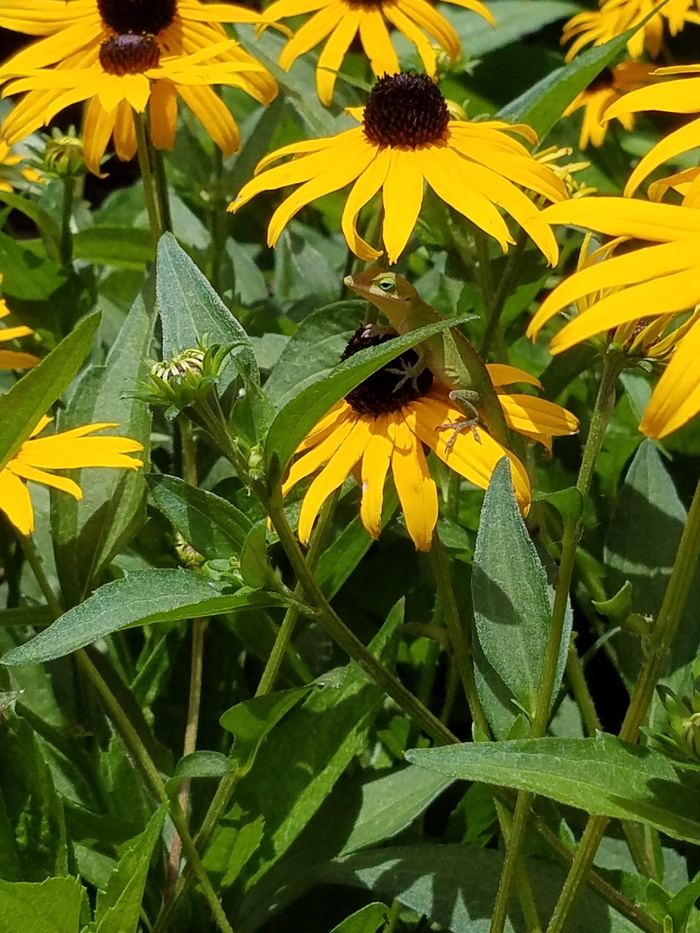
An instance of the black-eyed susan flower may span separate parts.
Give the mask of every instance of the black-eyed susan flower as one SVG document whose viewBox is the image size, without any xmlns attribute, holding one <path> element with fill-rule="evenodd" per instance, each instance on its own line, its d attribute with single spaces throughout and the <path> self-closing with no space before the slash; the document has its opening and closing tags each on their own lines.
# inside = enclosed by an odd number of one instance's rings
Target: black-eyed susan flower
<svg viewBox="0 0 700 933">
<path fill-rule="evenodd" d="M 31 354 L 10 349 L 0 348 L 0 370 L 21 370 L 31 368 L 39 362 L 38 358 Z M 0 344 L 7 343 L 32 334 L 34 332 L 28 327 L 19 325 L 12 327 L 0 327 Z M 10 312 L 4 300 L 0 297 L 0 320 L 8 316 Z"/>
<path fill-rule="evenodd" d="M 144 450 L 140 443 L 130 438 L 113 436 L 91 437 L 86 436 L 100 430 L 115 428 L 116 424 L 106 423 L 92 424 L 41 438 L 37 436 L 51 420 L 43 416 L 28 438 L 0 472 L 0 508 L 20 533 L 26 536 L 34 531 L 34 514 L 30 495 L 25 481 L 38 482 L 70 494 L 77 500 L 82 499 L 82 492 L 75 480 L 46 471 L 94 467 L 104 467 L 135 470 L 143 466 L 143 461 L 128 455 Z"/>
<path fill-rule="evenodd" d="M 660 53 L 665 27 L 669 29 L 670 35 L 676 35 L 684 26 L 686 22 L 700 22 L 700 18 L 695 0 L 669 0 L 665 4 L 660 0 L 607 0 L 600 4 L 598 9 L 581 11 L 565 24 L 562 36 L 562 44 L 573 43 L 565 56 L 568 62 L 587 45 L 600 45 L 613 39 L 636 26 L 657 9 L 658 13 L 650 17 L 643 27 L 633 34 L 626 45 L 631 58 L 640 58 L 645 49 L 653 59 Z"/>
<path fill-rule="evenodd" d="M 634 91 L 612 104 L 605 114 L 605 119 L 620 118 L 625 115 L 648 110 L 683 114 L 700 113 L 700 64 L 656 69 L 655 76 L 682 75 L 679 79 L 661 82 Z M 642 158 L 631 174 L 625 187 L 625 196 L 631 196 L 647 176 L 665 162 L 700 145 L 700 117 L 665 136 Z"/>
<path fill-rule="evenodd" d="M 287 43 L 279 57 L 279 66 L 288 71 L 298 57 L 326 40 L 318 61 L 316 76 L 317 91 L 321 102 L 328 106 L 332 101 L 337 73 L 354 38 L 358 35 L 375 76 L 400 72 L 399 60 L 390 37 L 389 28 L 393 26 L 416 47 L 427 73 L 434 77 L 436 70 L 436 52 L 430 39 L 439 45 L 454 62 L 460 55 L 460 41 L 452 26 L 428 0 L 367 0 L 361 3 L 354 0 L 276 0 L 265 10 L 268 16 L 276 20 L 308 12 L 313 14 Z M 478 13 L 495 26 L 491 12 L 478 0 L 446 0 Z"/>
<path fill-rule="evenodd" d="M 1 135 L 10 145 L 49 121 L 61 108 L 82 100 L 90 100 L 84 125 L 86 163 L 92 172 L 99 173 L 99 162 L 112 134 L 117 155 L 123 159 L 132 158 L 137 148 L 132 111 L 142 112 L 149 103 L 153 143 L 159 148 L 172 148 L 180 97 L 227 156 L 241 145 L 234 119 L 211 85 L 228 84 L 240 88 L 267 105 L 277 94 L 277 85 L 271 75 L 236 43 L 228 40 L 221 23 L 260 23 L 268 18 L 230 3 L 202 3 L 198 0 L 31 0 L 0 0 L 0 26 L 45 37 L 9 59 L 0 70 L 0 82 L 18 77 L 3 93 L 28 92 L 5 120 Z"/>
<path fill-rule="evenodd" d="M 553 266 L 559 252 L 551 229 L 541 221 L 538 209 L 519 185 L 555 202 L 567 198 L 565 185 L 550 169 L 533 158 L 524 146 L 506 134 L 515 132 L 533 142 L 537 139 L 530 127 L 495 121 L 473 122 L 451 119 L 444 98 L 429 76 L 407 73 L 380 78 L 368 97 L 366 106 L 354 113 L 363 125 L 335 136 L 295 143 L 273 152 L 258 164 L 255 178 L 246 184 L 229 208 L 235 212 L 258 193 L 291 185 L 301 185 L 275 210 L 268 228 L 268 244 L 274 246 L 287 222 L 312 200 L 354 183 L 344 207 L 341 225 L 350 249 L 363 260 L 375 261 L 382 253 L 359 236 L 356 225 L 360 211 L 381 189 L 384 209 L 382 239 L 390 262 L 396 262 L 412 233 L 422 205 L 425 181 L 440 198 L 499 242 L 504 251 L 515 241 L 497 207 L 502 207 L 531 236 Z M 265 171 L 271 164 L 290 154 L 296 159 Z"/>
<path fill-rule="evenodd" d="M 527 333 L 534 338 L 546 322 L 573 303 L 580 312 L 551 340 L 550 349 L 554 355 L 596 335 L 607 333 L 626 350 L 646 359 L 670 360 L 646 409 L 639 429 L 652 438 L 660 438 L 678 429 L 700 411 L 700 372 L 696 364 L 700 348 L 700 321 L 696 308 L 700 301 L 700 212 L 687 207 L 634 201 L 622 198 L 590 198 L 547 208 L 548 220 L 589 228 L 614 237 L 640 239 L 652 243 L 615 256 L 610 246 L 561 283 L 548 295 L 531 323 Z"/>
<path fill-rule="evenodd" d="M 395 360 L 366 380 L 326 414 L 303 441 L 283 487 L 284 493 L 320 469 L 304 496 L 299 517 L 299 538 L 306 543 L 323 502 L 354 470 L 359 472 L 362 491 L 360 515 L 365 528 L 374 539 L 380 535 L 385 481 L 391 471 L 409 534 L 418 550 L 429 550 L 438 516 L 438 494 L 425 453 L 426 446 L 457 473 L 485 490 L 495 466 L 504 456 L 509 458 L 516 495 L 522 511 L 527 511 L 531 496 L 527 473 L 518 459 L 481 428 L 454 433 L 453 424 L 464 420 L 464 413 L 450 400 L 448 390 L 435 381 L 431 372 L 425 368 L 414 382 L 401 379 Z M 532 396 L 502 394 L 501 399 L 506 420 L 511 428 L 548 445 L 553 434 L 568 434 L 576 430 L 577 420 L 562 408 Z M 361 349 L 394 338 L 393 330 L 371 325 L 359 330 L 345 351 L 344 358 Z M 538 382 L 526 373 L 509 366 L 496 366 L 490 371 L 495 383 Z M 400 357 L 410 367 L 419 359 L 412 350 Z"/>
<path fill-rule="evenodd" d="M 610 122 L 602 118 L 607 108 L 624 94 L 648 84 L 654 79 L 650 77 L 655 67 L 646 63 L 630 60 L 619 64 L 612 69 L 606 68 L 601 71 L 586 89 L 579 94 L 563 112 L 563 116 L 569 116 L 580 108 L 584 110 L 579 143 L 580 149 L 585 149 L 589 143 L 599 148 L 603 143 Z M 632 114 L 623 114 L 618 118 L 624 129 L 630 131 L 634 126 L 634 118 Z"/>
</svg>

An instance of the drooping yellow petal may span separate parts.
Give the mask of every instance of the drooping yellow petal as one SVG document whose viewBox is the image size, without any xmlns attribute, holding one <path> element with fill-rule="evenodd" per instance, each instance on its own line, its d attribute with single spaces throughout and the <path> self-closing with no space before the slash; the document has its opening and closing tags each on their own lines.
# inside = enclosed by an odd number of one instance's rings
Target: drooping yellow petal
<svg viewBox="0 0 700 933">
<path fill-rule="evenodd" d="M 503 219 L 491 202 L 490 199 L 469 183 L 468 166 L 460 155 L 443 147 L 432 146 L 415 151 L 422 172 L 427 182 L 439 197 L 465 216 L 473 223 L 497 240 L 505 252 L 510 244 L 514 242 Z"/>
<path fill-rule="evenodd" d="M 403 411 L 391 414 L 391 429 L 394 443 L 391 457 L 392 473 L 406 523 L 407 530 L 417 549 L 421 551 L 430 551 L 434 529 L 437 522 L 439 505 L 436 485 L 430 473 L 421 442 L 409 425 L 409 420 L 402 417 Z"/>
<path fill-rule="evenodd" d="M 312 49 L 330 34 L 347 12 L 345 5 L 338 1 L 321 8 L 296 32 L 294 36 L 284 47 L 279 57 L 278 64 L 283 70 L 288 71 L 299 56 L 304 54 Z"/>
<path fill-rule="evenodd" d="M 6 467 L 0 471 L 0 508 L 21 534 L 28 536 L 35 530 L 34 517 L 30 495 L 25 484 Z"/>
<path fill-rule="evenodd" d="M 371 436 L 362 459 L 362 494 L 360 516 L 366 530 L 375 539 L 379 537 L 382 525 L 382 509 L 385 480 L 391 462 L 393 443 L 388 432 L 389 415 L 380 415 L 370 426 Z"/>
<path fill-rule="evenodd" d="M 673 81 L 663 82 L 635 90 L 628 93 L 611 105 L 604 117 L 608 120 L 629 112 L 657 111 L 688 114 L 700 111 L 700 77 Z"/>
<path fill-rule="evenodd" d="M 478 0 L 447 0 L 449 2 L 467 9 L 480 15 L 484 18 L 494 27 L 496 26 L 496 22 L 489 8 Z"/>
<path fill-rule="evenodd" d="M 387 4 L 383 6 L 383 11 L 386 17 L 402 34 L 407 40 L 415 45 L 423 63 L 426 73 L 432 77 L 436 74 L 436 52 L 424 34 L 409 17 L 404 14 L 397 4 Z"/>
<path fill-rule="evenodd" d="M 225 156 L 231 155 L 240 149 L 240 137 L 237 126 L 230 112 L 219 96 L 215 93 L 211 87 L 187 87 L 183 85 L 178 85 L 178 93 L 201 123 Z"/>
<path fill-rule="evenodd" d="M 293 16 L 306 14 L 318 10 L 331 4 L 337 2 L 337 0 L 275 0 L 266 9 L 267 16 L 272 20 L 278 20 Z"/>
<path fill-rule="evenodd" d="M 360 39 L 373 71 L 377 75 L 398 73 L 400 69 L 398 57 L 391 41 L 384 17 L 378 7 L 362 8 L 360 22 Z"/>
<path fill-rule="evenodd" d="M 319 510 L 329 495 L 339 488 L 362 457 L 371 436 L 367 420 L 359 418 L 352 426 L 351 430 L 324 468 L 312 482 L 304 498 L 300 512 L 298 530 L 299 538 L 302 543 L 308 543 Z"/>
<path fill-rule="evenodd" d="M 453 62 L 461 54 L 461 44 L 458 36 L 451 24 L 436 10 L 434 6 L 424 0 L 396 0 L 399 8 L 411 19 L 434 38 L 437 44 L 443 48 Z"/>
<path fill-rule="evenodd" d="M 673 159 L 678 155 L 700 146 L 700 120 L 695 120 L 687 125 L 669 134 L 663 138 L 641 159 L 630 176 L 625 186 L 624 193 L 625 197 L 631 197 L 644 179 L 653 171 L 665 162 Z"/>
<path fill-rule="evenodd" d="M 68 493 L 78 500 L 83 499 L 83 494 L 78 484 L 69 478 L 47 472 L 36 468 L 24 462 L 13 459 L 8 465 L 7 469 L 16 476 L 26 480 L 31 480 Z"/>
<path fill-rule="evenodd" d="M 699 261 L 700 237 L 678 242 L 659 244 L 643 248 L 630 253 L 607 259 L 582 269 L 560 283 L 547 297 L 527 328 L 527 335 L 533 339 L 542 327 L 558 312 L 584 296 L 603 290 L 641 282 L 680 271 Z M 639 317 L 654 312 L 640 309 Z"/>
<path fill-rule="evenodd" d="M 129 162 L 137 153 L 137 143 L 133 112 L 126 101 L 122 101 L 116 108 L 116 116 L 113 135 L 115 151 L 119 159 Z M 153 132 L 151 126 L 152 138 Z"/>
<path fill-rule="evenodd" d="M 350 10 L 345 14 L 329 36 L 319 57 L 316 72 L 316 84 L 319 100 L 326 106 L 331 106 L 337 73 L 348 50 L 359 28 L 362 15 L 361 10 Z"/>
<path fill-rule="evenodd" d="M 423 200 L 423 177 L 413 151 L 408 150 L 394 149 L 391 153 L 391 160 L 383 187 L 384 218 L 382 231 L 384 243 L 390 264 L 396 263 L 415 227 Z"/>
<path fill-rule="evenodd" d="M 700 411 L 700 372 L 698 368 L 698 358 L 700 354 L 700 324 L 696 322 L 679 344 L 653 392 L 640 425 L 640 430 L 648 436 L 655 439 L 661 439 L 684 425 Z"/>
<path fill-rule="evenodd" d="M 371 163 L 359 177 L 353 186 L 346 201 L 342 216 L 341 225 L 343 233 L 350 248 L 359 258 L 369 262 L 375 261 L 382 253 L 369 244 L 358 234 L 356 226 L 359 214 L 363 206 L 377 193 L 384 183 L 391 161 L 391 150 L 387 148 L 378 151 Z"/>
<path fill-rule="evenodd" d="M 319 437 L 317 433 L 315 444 L 302 456 L 297 459 L 291 466 L 287 477 L 282 487 L 283 496 L 299 482 L 313 473 L 322 465 L 330 460 L 347 438 L 357 422 L 357 415 L 353 412 L 343 412 L 335 424 L 330 426 L 330 430 L 325 430 Z"/>
<path fill-rule="evenodd" d="M 117 110 L 105 111 L 98 97 L 93 97 L 88 104 L 84 122 L 84 155 L 85 163 L 89 171 L 99 177 L 106 177 L 105 173 L 100 173 L 100 164 L 113 131 L 117 115 Z"/>
<path fill-rule="evenodd" d="M 606 296 L 592 307 L 566 325 L 553 339 L 549 351 L 554 354 L 562 352 L 580 342 L 614 327 L 645 316 L 683 311 L 700 301 L 700 282 L 697 267 L 643 283 Z"/>
</svg>

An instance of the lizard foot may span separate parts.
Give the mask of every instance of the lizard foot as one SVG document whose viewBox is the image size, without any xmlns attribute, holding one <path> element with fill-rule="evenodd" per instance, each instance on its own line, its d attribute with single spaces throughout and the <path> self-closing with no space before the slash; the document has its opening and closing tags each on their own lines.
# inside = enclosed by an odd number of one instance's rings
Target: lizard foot
<svg viewBox="0 0 700 933">
<path fill-rule="evenodd" d="M 445 428 L 452 428 L 453 432 L 446 444 L 446 448 L 448 451 L 453 447 L 457 437 L 464 430 L 471 430 L 477 443 L 482 443 L 478 431 L 476 418 L 455 422 L 449 422 L 438 425 L 436 431 Z"/>
<path fill-rule="evenodd" d="M 386 370 L 391 373 L 402 377 L 393 388 L 392 392 L 397 393 L 409 380 L 415 392 L 419 393 L 418 379 L 425 369 L 425 365 L 420 361 L 412 366 L 404 360 L 400 360 L 398 367 L 391 367 Z"/>
</svg>

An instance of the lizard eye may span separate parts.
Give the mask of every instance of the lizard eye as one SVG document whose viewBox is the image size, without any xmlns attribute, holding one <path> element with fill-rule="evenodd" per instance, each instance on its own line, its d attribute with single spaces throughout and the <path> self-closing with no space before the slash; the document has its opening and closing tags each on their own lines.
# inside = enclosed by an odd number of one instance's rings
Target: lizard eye
<svg viewBox="0 0 700 933">
<path fill-rule="evenodd" d="M 384 278 L 377 281 L 377 285 L 382 292 L 388 293 L 395 290 L 395 281 L 391 278 Z"/>
</svg>

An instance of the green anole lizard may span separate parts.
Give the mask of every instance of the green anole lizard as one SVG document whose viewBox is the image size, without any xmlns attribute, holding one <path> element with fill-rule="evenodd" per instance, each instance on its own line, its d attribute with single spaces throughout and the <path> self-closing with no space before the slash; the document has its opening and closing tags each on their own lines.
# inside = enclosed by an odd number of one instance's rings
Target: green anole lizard
<svg viewBox="0 0 700 933">
<path fill-rule="evenodd" d="M 467 338 L 455 328 L 448 328 L 418 344 L 419 361 L 416 366 L 396 371 L 404 374 L 404 381 L 410 379 L 414 381 L 423 369 L 428 368 L 436 380 L 448 388 L 450 397 L 468 416 L 465 420 L 444 425 L 455 430 L 447 444 L 448 448 L 453 445 L 459 432 L 465 429 L 472 429 L 477 437 L 476 428 L 481 414 L 486 426 L 495 439 L 507 447 L 511 446 L 502 407 L 484 362 Z M 401 335 L 445 319 L 436 310 L 422 300 L 416 289 L 400 275 L 370 267 L 362 272 L 344 277 L 345 285 L 376 306 L 387 318 L 393 329 Z"/>
</svg>

